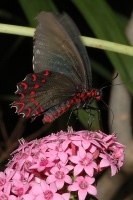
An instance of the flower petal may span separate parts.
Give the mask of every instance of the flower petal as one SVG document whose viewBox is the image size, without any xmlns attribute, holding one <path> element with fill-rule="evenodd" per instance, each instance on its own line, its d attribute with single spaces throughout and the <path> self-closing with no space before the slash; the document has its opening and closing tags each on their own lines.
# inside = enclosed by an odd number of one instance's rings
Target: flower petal
<svg viewBox="0 0 133 200">
<path fill-rule="evenodd" d="M 62 180 L 57 181 L 57 179 L 55 183 L 58 190 L 60 190 L 64 185 L 64 181 Z"/>
<path fill-rule="evenodd" d="M 79 200 L 85 200 L 87 193 L 87 191 L 82 189 L 80 189 L 79 191 L 78 189 L 78 194 Z"/>
<path fill-rule="evenodd" d="M 87 189 L 88 193 L 95 196 L 96 194 L 97 196 L 97 191 L 95 187 L 93 185 L 89 185 L 89 187 Z"/>
<path fill-rule="evenodd" d="M 76 165 L 74 169 L 74 176 L 78 176 L 76 175 L 80 174 L 80 172 L 84 169 L 82 165 Z"/>
<path fill-rule="evenodd" d="M 77 191 L 79 188 L 79 186 L 77 182 L 73 182 L 73 184 L 68 186 L 68 191 Z"/>
</svg>

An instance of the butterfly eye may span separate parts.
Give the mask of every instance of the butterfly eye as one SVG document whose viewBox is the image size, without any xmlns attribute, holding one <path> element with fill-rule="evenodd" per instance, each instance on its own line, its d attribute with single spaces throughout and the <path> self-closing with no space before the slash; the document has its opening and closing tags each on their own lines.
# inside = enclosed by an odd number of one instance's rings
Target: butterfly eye
<svg viewBox="0 0 133 200">
<path fill-rule="evenodd" d="M 96 100 L 101 100 L 102 98 L 102 90 L 97 90 L 96 93 Z"/>
</svg>

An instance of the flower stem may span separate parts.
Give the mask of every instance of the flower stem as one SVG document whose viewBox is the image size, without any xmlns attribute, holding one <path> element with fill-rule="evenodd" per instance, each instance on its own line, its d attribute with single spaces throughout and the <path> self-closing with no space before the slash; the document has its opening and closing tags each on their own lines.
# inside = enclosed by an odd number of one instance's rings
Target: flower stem
<svg viewBox="0 0 133 200">
<path fill-rule="evenodd" d="M 82 40 L 85 45 L 91 47 L 97 48 L 100 49 L 107 50 L 119 53 L 128 55 L 133 56 L 133 47 L 117 43 L 103 40 L 99 39 L 92 38 L 88 37 L 82 36 Z"/>
<path fill-rule="evenodd" d="M 92 38 L 83 36 L 81 36 L 81 38 L 84 44 L 87 46 L 100 49 L 111 51 L 127 55 L 133 56 L 133 47 L 116 43 L 103 40 L 99 39 Z M 33 37 L 35 30 L 34 28 L 20 26 L 4 24 L 0 24 L 0 33 L 12 34 L 24 36 Z"/>
<path fill-rule="evenodd" d="M 12 25 L 4 24 L 0 24 L 0 33 L 2 33 L 11 34 L 24 36 L 33 37 L 35 29 L 33 28 L 21 26 Z"/>
</svg>

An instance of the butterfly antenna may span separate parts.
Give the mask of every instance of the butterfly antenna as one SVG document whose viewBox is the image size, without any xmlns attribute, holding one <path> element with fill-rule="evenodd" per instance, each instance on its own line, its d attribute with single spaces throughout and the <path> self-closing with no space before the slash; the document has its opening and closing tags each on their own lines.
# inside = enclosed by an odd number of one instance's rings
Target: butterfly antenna
<svg viewBox="0 0 133 200">
<path fill-rule="evenodd" d="M 67 127 L 69 127 L 70 120 L 73 112 L 73 111 L 72 109 L 67 122 Z"/>
<path fill-rule="evenodd" d="M 101 88 L 102 89 L 109 88 L 107 87 L 112 87 L 120 85 L 124 85 L 126 83 L 124 82 L 122 83 L 118 83 L 111 85 L 107 85 Z M 130 82 L 133 82 L 133 79 L 131 79 Z"/>
<path fill-rule="evenodd" d="M 75 109 L 72 109 L 67 122 L 67 126 L 69 126 L 70 121 L 73 113 L 76 111 L 77 112 L 76 115 L 77 116 L 76 119 L 77 121 L 78 117 L 78 108 L 73 108 Z"/>
<path fill-rule="evenodd" d="M 112 85 L 113 84 L 107 85 L 106 85 L 108 82 L 107 83 L 103 85 L 100 89 L 104 89 L 110 87 L 121 85 L 126 84 L 124 83 L 126 82 L 121 83 L 117 83 Z M 112 80 L 112 81 L 115 80 L 118 76 L 118 72 L 116 75 Z M 130 82 L 133 82 L 133 78 L 131 79 L 125 83 Z M 104 85 L 105 85 L 105 86 L 104 87 Z"/>
<path fill-rule="evenodd" d="M 114 80 L 118 77 L 118 73 L 116 73 L 115 77 L 110 81 L 109 81 L 105 83 L 100 87 L 101 89 L 111 86 L 111 83 L 110 85 L 106 85 L 109 83 Z"/>
</svg>

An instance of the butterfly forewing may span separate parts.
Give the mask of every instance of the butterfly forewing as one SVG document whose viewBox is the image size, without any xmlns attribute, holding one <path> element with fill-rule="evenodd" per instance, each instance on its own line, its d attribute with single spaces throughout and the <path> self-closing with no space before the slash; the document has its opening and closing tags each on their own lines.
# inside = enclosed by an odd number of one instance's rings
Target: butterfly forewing
<svg viewBox="0 0 133 200">
<path fill-rule="evenodd" d="M 86 81 L 85 85 L 86 85 L 87 90 L 92 88 L 92 76 L 90 64 L 88 55 L 85 47 L 82 42 L 80 38 L 80 33 L 77 27 L 70 17 L 65 13 L 64 15 L 57 15 L 57 18 L 58 16 L 60 22 L 65 29 L 69 35 L 69 36 L 73 42 L 75 46 L 79 53 L 83 63 L 83 66 L 78 66 L 81 67 L 82 67 L 83 72 L 82 75 L 84 76 L 84 80 Z"/>
<path fill-rule="evenodd" d="M 56 71 L 62 74 L 64 74 L 70 78 L 75 80 L 75 84 L 79 85 L 84 88 L 88 90 L 86 83 L 85 68 L 83 64 L 83 61 L 74 43 L 66 29 L 62 26 L 63 22 L 63 16 L 61 21 L 60 23 L 60 18 L 55 16 L 54 14 L 41 12 L 37 18 L 39 22 L 39 25 L 36 30 L 35 35 L 34 54 L 34 58 L 33 62 L 34 66 L 34 71 L 37 72 L 47 69 L 48 69 L 52 71 Z M 77 37 L 79 37 L 79 33 L 78 34 L 76 29 L 75 31 L 78 35 Z"/>
</svg>

